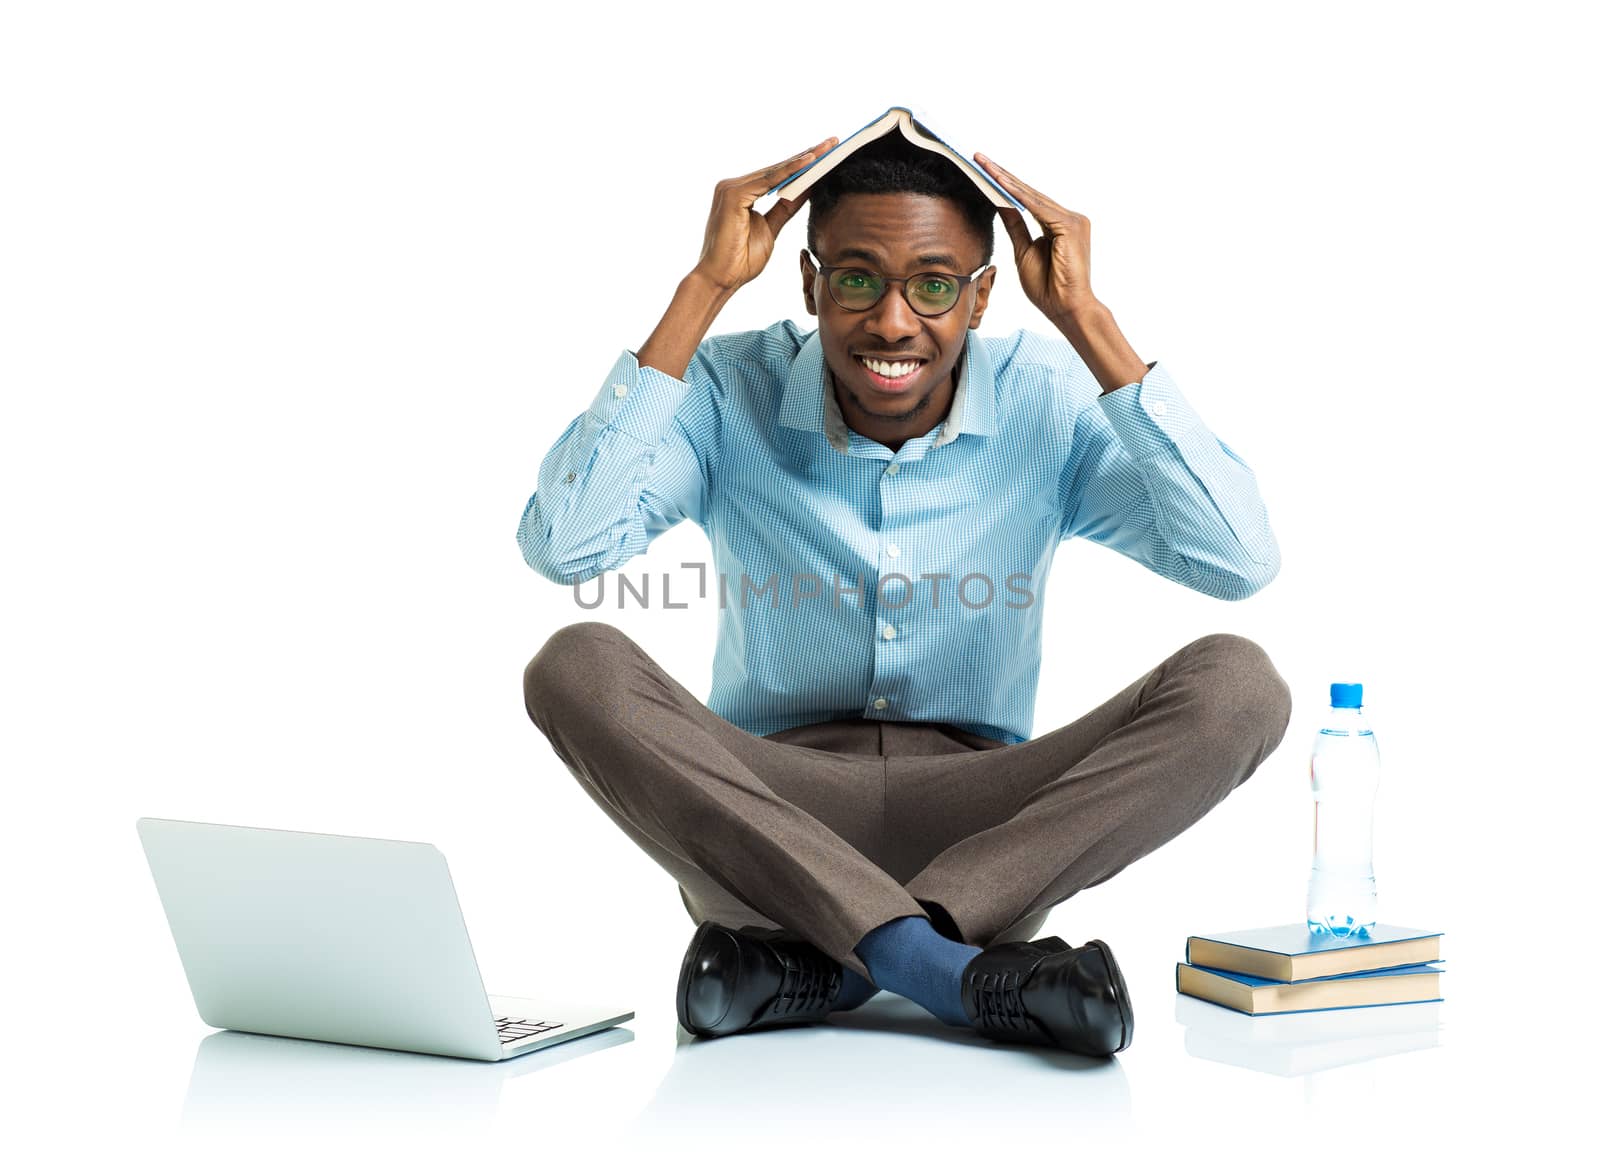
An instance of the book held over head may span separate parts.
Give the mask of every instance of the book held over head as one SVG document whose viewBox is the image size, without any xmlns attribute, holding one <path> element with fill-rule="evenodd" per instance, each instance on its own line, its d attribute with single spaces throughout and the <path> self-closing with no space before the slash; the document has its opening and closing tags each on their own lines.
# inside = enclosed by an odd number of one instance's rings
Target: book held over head
<svg viewBox="0 0 1600 1172">
<path fill-rule="evenodd" d="M 962 170 L 996 207 L 1027 210 L 967 155 L 933 132 L 906 107 L 892 106 L 785 181 L 769 189 L 764 195 L 776 193 L 779 199 L 794 200 L 865 145 L 892 133 L 899 133 L 913 144 L 943 156 Z"/>
</svg>

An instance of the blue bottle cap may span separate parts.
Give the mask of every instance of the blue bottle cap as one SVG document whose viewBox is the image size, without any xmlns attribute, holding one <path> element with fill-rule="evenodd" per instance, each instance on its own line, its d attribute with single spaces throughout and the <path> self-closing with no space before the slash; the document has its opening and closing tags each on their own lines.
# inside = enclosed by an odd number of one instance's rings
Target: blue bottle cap
<svg viewBox="0 0 1600 1172">
<path fill-rule="evenodd" d="M 1331 694 L 1331 706 L 1338 708 L 1358 708 L 1362 707 L 1363 687 L 1362 683 L 1333 683 L 1330 690 Z"/>
</svg>

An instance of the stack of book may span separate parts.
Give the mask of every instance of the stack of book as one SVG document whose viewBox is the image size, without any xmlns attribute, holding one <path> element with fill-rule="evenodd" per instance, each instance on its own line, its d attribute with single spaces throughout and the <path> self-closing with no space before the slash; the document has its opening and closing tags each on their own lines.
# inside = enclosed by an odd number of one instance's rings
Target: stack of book
<svg viewBox="0 0 1600 1172">
<path fill-rule="evenodd" d="M 1187 938 L 1186 960 L 1176 965 L 1176 991 L 1253 1016 L 1434 1001 L 1440 1001 L 1440 934 L 1384 924 L 1374 925 L 1367 935 L 1343 937 L 1312 933 L 1304 923 L 1276 927 L 1241 930 Z"/>
</svg>

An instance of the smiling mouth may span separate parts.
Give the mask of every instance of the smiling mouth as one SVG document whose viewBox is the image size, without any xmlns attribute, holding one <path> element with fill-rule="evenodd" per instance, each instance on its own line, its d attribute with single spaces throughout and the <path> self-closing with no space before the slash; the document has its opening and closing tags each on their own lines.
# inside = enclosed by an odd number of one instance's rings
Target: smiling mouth
<svg viewBox="0 0 1600 1172">
<path fill-rule="evenodd" d="M 927 364 L 926 360 L 917 361 L 913 367 L 894 377 L 887 376 L 872 369 L 861 356 L 855 356 L 855 360 L 875 388 L 885 391 L 897 391 L 905 388 L 919 376 L 921 371 Z M 906 363 L 882 364 L 898 370 L 905 368 Z"/>
</svg>

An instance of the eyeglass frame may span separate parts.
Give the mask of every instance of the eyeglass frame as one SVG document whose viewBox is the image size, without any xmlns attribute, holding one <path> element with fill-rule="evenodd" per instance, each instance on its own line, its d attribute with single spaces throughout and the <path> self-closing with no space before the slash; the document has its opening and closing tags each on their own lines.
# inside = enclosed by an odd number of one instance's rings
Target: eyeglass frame
<svg viewBox="0 0 1600 1172">
<path fill-rule="evenodd" d="M 916 273 L 903 277 L 890 277 L 858 264 L 840 265 L 823 265 L 820 260 L 808 247 L 804 251 L 813 262 L 833 303 L 845 312 L 867 312 L 877 307 L 887 295 L 892 284 L 898 283 L 904 286 L 917 277 L 934 276 L 951 280 L 958 286 L 957 298 L 945 309 L 929 314 L 917 309 L 903 289 L 902 295 L 908 306 L 920 317 L 932 319 L 944 316 L 958 305 L 968 285 L 994 265 L 988 262 L 967 276 L 931 270 Z M 850 270 L 865 272 L 884 282 L 883 290 L 871 305 L 859 308 L 841 305 L 827 278 L 830 272 Z"/>
</svg>

